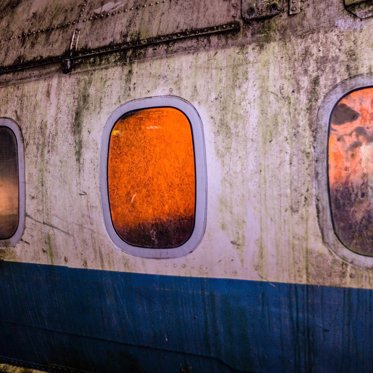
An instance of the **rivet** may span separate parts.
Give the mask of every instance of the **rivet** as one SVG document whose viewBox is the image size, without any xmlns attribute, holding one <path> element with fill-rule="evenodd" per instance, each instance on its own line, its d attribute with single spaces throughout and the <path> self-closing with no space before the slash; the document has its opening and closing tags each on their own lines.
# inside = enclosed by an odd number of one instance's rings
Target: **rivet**
<svg viewBox="0 0 373 373">
<path fill-rule="evenodd" d="M 275 2 L 274 2 L 270 4 L 269 8 L 270 12 L 275 12 L 279 11 L 279 5 Z"/>
<path fill-rule="evenodd" d="M 247 11 L 247 15 L 250 17 L 254 16 L 256 12 L 256 9 L 252 6 L 250 7 L 249 7 Z"/>
</svg>

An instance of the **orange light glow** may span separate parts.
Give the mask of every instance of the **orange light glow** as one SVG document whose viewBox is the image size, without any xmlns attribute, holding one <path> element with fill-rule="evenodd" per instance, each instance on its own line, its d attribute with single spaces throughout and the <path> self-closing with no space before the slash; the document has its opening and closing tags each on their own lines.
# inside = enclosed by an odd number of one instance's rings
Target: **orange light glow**
<svg viewBox="0 0 373 373">
<path fill-rule="evenodd" d="M 5 180 L 0 179 L 0 239 L 6 239 L 11 237 L 14 233 L 18 225 L 18 186 L 16 183 Z"/>
<path fill-rule="evenodd" d="M 371 173 L 373 170 L 372 154 L 367 154 L 367 147 L 373 139 L 373 88 L 367 88 L 355 91 L 346 96 L 339 102 L 334 111 L 339 107 L 344 106 L 346 114 L 345 118 L 340 119 L 340 123 L 333 123 L 333 118 L 332 116 L 331 131 L 329 141 L 329 180 L 332 185 L 349 180 L 359 181 L 364 172 Z"/>
<path fill-rule="evenodd" d="M 9 239 L 15 232 L 18 226 L 19 210 L 18 170 L 17 149 L 17 144 L 16 139 L 12 131 L 7 127 L 1 126 L 0 129 L 0 239 Z"/>
<path fill-rule="evenodd" d="M 350 93 L 338 102 L 332 113 L 329 140 L 329 152 L 328 156 L 329 166 L 329 185 L 333 220 L 337 235 L 345 245 L 352 250 L 365 255 L 373 255 L 373 118 L 373 88 L 364 88 Z"/>
<path fill-rule="evenodd" d="M 137 111 L 129 114 L 120 119 L 113 128 L 110 139 L 108 163 L 108 178 L 109 200 L 113 225 L 119 236 L 130 245 L 152 248 L 171 248 L 181 246 L 191 235 L 194 227 L 195 209 L 195 170 L 192 134 L 190 124 L 186 116 L 180 111 L 174 108 L 151 108 Z"/>
</svg>

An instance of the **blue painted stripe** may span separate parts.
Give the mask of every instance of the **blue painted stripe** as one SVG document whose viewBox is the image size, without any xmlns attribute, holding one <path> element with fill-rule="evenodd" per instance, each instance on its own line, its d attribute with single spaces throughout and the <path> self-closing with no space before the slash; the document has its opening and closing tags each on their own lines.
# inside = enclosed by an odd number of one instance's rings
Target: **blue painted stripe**
<svg viewBox="0 0 373 373">
<path fill-rule="evenodd" d="M 359 289 L 351 289 L 220 279 L 190 278 L 122 273 L 17 263 L 0 262 L 0 353 L 1 357 L 45 366 L 54 372 L 61 366 L 88 371 L 103 372 L 263 372 L 373 372 L 373 291 Z"/>
</svg>

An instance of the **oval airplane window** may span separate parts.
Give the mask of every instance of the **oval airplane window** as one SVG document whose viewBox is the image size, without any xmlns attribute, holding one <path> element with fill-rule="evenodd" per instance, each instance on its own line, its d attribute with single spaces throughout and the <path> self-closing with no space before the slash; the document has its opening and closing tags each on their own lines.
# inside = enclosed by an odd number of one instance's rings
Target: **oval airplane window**
<svg viewBox="0 0 373 373">
<path fill-rule="evenodd" d="M 116 244 L 131 254 L 148 257 L 172 257 L 184 255 L 193 250 L 201 238 L 201 233 L 204 229 L 205 211 L 205 168 L 202 128 L 199 117 L 191 105 L 175 97 L 164 97 L 136 101 L 125 105 L 111 117 L 105 129 L 103 158 L 105 168 L 103 177 L 105 181 L 103 198 L 105 222 L 111 237 Z"/>
<path fill-rule="evenodd" d="M 347 94 L 335 105 L 331 115 L 330 122 L 328 148 L 328 174 L 329 194 L 333 226 L 336 234 L 345 247 L 356 253 L 367 256 L 373 256 L 373 88 L 369 87 L 355 90 Z"/>
<path fill-rule="evenodd" d="M 5 245 L 13 245 L 19 240 L 23 230 L 24 222 L 24 198 L 23 165 L 23 150 L 20 132 L 17 125 L 9 119 L 0 118 L 0 246 Z"/>
<path fill-rule="evenodd" d="M 181 245 L 188 240 L 192 233 L 194 227 L 195 209 L 195 170 L 192 133 L 188 119 L 182 112 L 175 108 L 163 107 L 159 108 L 144 109 L 129 113 L 118 120 L 114 126 L 110 136 L 108 166 L 108 186 L 111 217 L 114 227 L 119 236 L 127 243 L 134 246 L 153 248 L 173 248 Z"/>
</svg>

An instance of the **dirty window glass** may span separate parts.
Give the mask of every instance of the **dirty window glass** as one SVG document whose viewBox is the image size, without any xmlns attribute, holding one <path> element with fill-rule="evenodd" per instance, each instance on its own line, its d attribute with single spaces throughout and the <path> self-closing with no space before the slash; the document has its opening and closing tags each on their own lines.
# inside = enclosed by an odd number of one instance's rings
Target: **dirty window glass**
<svg viewBox="0 0 373 373">
<path fill-rule="evenodd" d="M 126 114 L 116 122 L 111 132 L 109 145 L 108 168 L 108 185 L 110 212 L 114 228 L 121 239 L 131 245 L 146 248 L 177 248 L 186 242 L 192 234 L 195 222 L 195 206 L 196 192 L 195 167 L 192 130 L 188 119 L 180 110 L 169 107 L 143 109 Z"/>
<path fill-rule="evenodd" d="M 4 126 L 0 126 L 0 240 L 9 239 L 14 235 L 18 227 L 19 215 L 19 185 L 18 162 L 18 150 L 16 137 L 11 129 Z"/>
<path fill-rule="evenodd" d="M 330 128 L 328 158 L 330 200 L 331 204 L 332 218 L 335 231 L 339 239 L 347 248 L 362 255 L 373 256 L 373 88 L 369 87 L 351 92 L 340 100 L 333 110 L 331 118 Z"/>
</svg>

